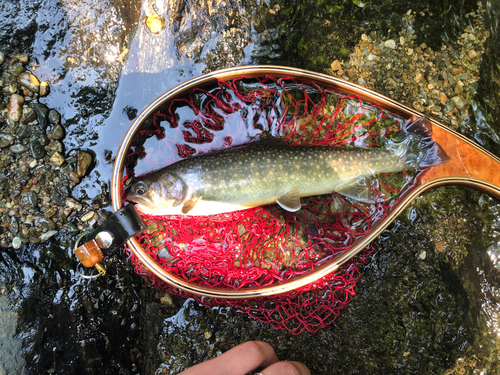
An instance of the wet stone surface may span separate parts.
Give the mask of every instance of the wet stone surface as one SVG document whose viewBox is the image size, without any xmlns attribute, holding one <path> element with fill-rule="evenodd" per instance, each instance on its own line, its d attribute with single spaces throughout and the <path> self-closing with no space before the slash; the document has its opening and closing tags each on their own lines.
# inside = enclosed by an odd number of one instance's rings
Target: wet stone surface
<svg viewBox="0 0 500 375">
<path fill-rule="evenodd" d="M 498 202 L 474 190 L 450 188 L 439 189 L 414 202 L 382 236 L 356 288 L 356 296 L 333 324 L 315 334 L 291 335 L 258 322 L 230 308 L 207 308 L 151 288 L 118 251 L 106 260 L 107 277 L 89 281 L 79 278 L 71 247 L 81 231 L 103 219 L 110 200 L 106 188 L 117 147 L 137 113 L 166 90 L 202 72 L 247 63 L 277 63 L 330 73 L 367 86 L 442 120 L 499 154 L 499 73 L 497 69 L 500 11 L 491 3 L 480 13 L 476 2 L 458 1 L 448 7 L 432 2 L 346 2 L 342 3 L 287 1 L 259 2 L 156 2 L 156 11 L 166 22 L 154 36 L 146 27 L 149 4 L 119 1 L 53 1 L 0 4 L 1 123 L 0 134 L 0 246 L 0 312 L 17 310 L 17 342 L 11 325 L 2 331 L 2 348 L 14 348 L 0 353 L 0 364 L 6 372 L 18 373 L 25 366 L 25 373 L 92 374 L 175 374 L 187 367 L 216 356 L 242 341 L 255 339 L 272 343 L 281 359 L 304 361 L 313 374 L 357 373 L 498 374 L 499 288 Z M 94 152 L 89 170 L 83 172 L 75 149 Z M 25 73 L 33 74 L 41 84 L 38 94 Z M 64 160 L 59 166 L 49 161 L 57 151 Z M 21 345 L 25 363 L 18 356 Z"/>
</svg>

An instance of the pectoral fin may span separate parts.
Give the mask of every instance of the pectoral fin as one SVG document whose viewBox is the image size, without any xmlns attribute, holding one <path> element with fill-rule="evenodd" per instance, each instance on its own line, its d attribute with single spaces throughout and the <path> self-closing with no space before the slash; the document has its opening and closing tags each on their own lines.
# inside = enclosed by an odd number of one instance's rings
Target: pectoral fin
<svg viewBox="0 0 500 375">
<path fill-rule="evenodd" d="M 335 190 L 338 193 L 348 197 L 365 203 L 373 204 L 380 200 L 384 198 L 383 194 L 380 191 L 378 195 L 377 193 L 378 189 L 377 188 L 378 184 L 376 180 L 368 177 L 364 177 L 352 183 L 346 185 L 342 187 Z"/>
<path fill-rule="evenodd" d="M 297 187 L 293 187 L 292 189 L 285 194 L 279 197 L 276 201 L 282 208 L 286 210 L 291 212 L 295 212 L 299 210 L 301 208 L 301 204 L 300 200 L 299 191 Z"/>
<path fill-rule="evenodd" d="M 181 212 L 183 213 L 181 214 L 186 214 L 192 210 L 201 198 L 202 197 L 198 197 L 196 198 L 192 198 L 184 203 Z"/>
</svg>

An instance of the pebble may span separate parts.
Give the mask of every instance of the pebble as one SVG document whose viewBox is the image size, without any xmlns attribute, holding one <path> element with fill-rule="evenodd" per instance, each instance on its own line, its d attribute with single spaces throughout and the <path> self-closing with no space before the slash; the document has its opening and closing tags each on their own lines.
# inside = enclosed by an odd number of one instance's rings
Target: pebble
<svg viewBox="0 0 500 375">
<path fill-rule="evenodd" d="M 358 84 L 364 86 L 366 86 L 366 83 L 365 78 L 364 80 L 361 76 L 359 79 L 358 77 Z"/>
<path fill-rule="evenodd" d="M 40 236 L 41 241 L 46 241 L 53 236 L 59 232 L 55 230 L 50 230 Z"/>
<path fill-rule="evenodd" d="M 21 246 L 22 242 L 21 238 L 16 236 L 16 237 L 13 238 L 12 243 L 12 247 L 15 249 L 19 249 Z"/>
<path fill-rule="evenodd" d="M 414 80 L 415 80 L 416 83 L 418 83 L 423 79 L 423 75 L 421 73 L 417 73 Z"/>
<path fill-rule="evenodd" d="M 10 149 L 12 153 L 18 154 L 26 152 L 28 149 L 28 147 L 24 145 L 20 144 L 16 144 L 12 146 L 11 145 Z"/>
<path fill-rule="evenodd" d="M 39 83 L 41 84 L 40 85 L 39 94 L 43 97 L 48 95 L 50 91 L 50 88 L 47 82 L 43 81 Z"/>
<path fill-rule="evenodd" d="M 30 126 L 20 126 L 18 129 L 16 134 L 18 138 L 22 140 L 23 139 L 30 137 L 32 133 L 32 127 Z"/>
<path fill-rule="evenodd" d="M 39 159 L 45 156 L 46 151 L 45 150 L 41 143 L 37 140 L 35 140 L 30 143 L 30 148 L 32 156 L 35 159 Z"/>
<path fill-rule="evenodd" d="M 339 61 L 340 60 L 336 60 L 331 64 L 331 68 L 333 71 L 337 71 L 341 69 L 341 65 Z"/>
<path fill-rule="evenodd" d="M 55 215 L 58 211 L 59 210 L 55 207 L 53 206 L 49 208 L 44 212 L 44 216 L 47 218 L 49 218 Z"/>
<path fill-rule="evenodd" d="M 467 105 L 467 101 L 463 98 L 460 96 L 456 96 L 451 99 L 455 105 L 457 109 L 461 110 L 462 109 Z"/>
<path fill-rule="evenodd" d="M 86 174 L 88 169 L 92 162 L 92 157 L 90 154 L 80 150 L 77 153 L 77 166 L 76 170 L 77 176 L 81 178 L 82 177 Z"/>
<path fill-rule="evenodd" d="M 29 123 L 34 121 L 37 117 L 36 113 L 33 109 L 28 107 L 24 107 L 23 112 L 23 114 L 20 120 L 21 123 L 24 124 L 29 124 Z"/>
<path fill-rule="evenodd" d="M 14 64 L 16 65 L 11 65 L 9 69 L 9 73 L 15 77 L 17 77 L 25 70 L 22 64 Z"/>
<path fill-rule="evenodd" d="M 50 200 L 51 198 L 52 202 L 59 206 L 64 206 L 66 203 L 66 198 L 62 197 L 59 193 L 55 192 L 54 192 L 50 195 Z"/>
<path fill-rule="evenodd" d="M 35 111 L 36 110 L 38 123 L 41 129 L 44 130 L 46 129 L 48 122 L 47 123 L 47 118 L 49 110 L 47 106 L 43 104 L 39 103 L 33 103 L 32 106 Z"/>
<path fill-rule="evenodd" d="M 18 76 L 17 80 L 19 84 L 31 91 L 35 93 L 39 93 L 40 89 L 40 83 L 38 79 L 32 74 L 28 72 L 23 72 Z"/>
<path fill-rule="evenodd" d="M 92 219 L 94 217 L 95 213 L 94 211 L 90 211 L 88 212 L 81 217 L 81 221 L 83 222 L 88 221 Z"/>
<path fill-rule="evenodd" d="M 174 302 L 172 297 L 169 293 L 165 293 L 160 299 L 160 303 L 165 306 L 172 307 L 174 306 Z"/>
<path fill-rule="evenodd" d="M 80 182 L 80 178 L 78 176 L 76 172 L 72 171 L 68 174 L 68 175 L 71 181 L 72 181 L 77 184 Z"/>
<path fill-rule="evenodd" d="M 28 199 L 30 203 L 31 203 L 33 207 L 37 207 L 38 205 L 38 197 L 35 191 L 31 190 L 28 196 Z"/>
<path fill-rule="evenodd" d="M 470 50 L 468 53 L 469 58 L 472 59 L 473 59 L 478 56 L 478 53 L 474 50 Z"/>
<path fill-rule="evenodd" d="M 62 154 L 63 152 L 63 147 L 62 143 L 56 140 L 54 140 L 50 142 L 47 147 L 50 151 L 53 151 Z"/>
<path fill-rule="evenodd" d="M 80 211 L 83 207 L 83 205 L 79 202 L 72 198 L 68 198 L 65 203 L 65 205 L 69 208 L 73 210 Z"/>
<path fill-rule="evenodd" d="M 5 53 L 1 52 L 0 53 L 0 65 L 4 63 L 6 61 L 6 57 Z"/>
<path fill-rule="evenodd" d="M 29 60 L 29 55 L 27 54 L 20 54 L 16 55 L 17 60 L 23 64 L 27 64 Z"/>
<path fill-rule="evenodd" d="M 44 217 L 40 217 L 39 220 L 40 225 L 44 228 L 46 229 L 53 230 L 57 227 L 53 220 L 52 220 L 49 218 Z"/>
<path fill-rule="evenodd" d="M 396 44 L 394 40 L 390 39 L 386 41 L 385 40 L 384 46 L 388 48 L 394 49 L 396 48 Z"/>
<path fill-rule="evenodd" d="M 442 92 L 440 92 L 439 95 L 439 99 L 441 103 L 441 104 L 445 105 L 448 101 L 447 95 Z"/>
<path fill-rule="evenodd" d="M 0 148 L 4 148 L 8 147 L 13 144 L 14 140 L 14 137 L 9 134 L 4 133 L 0 133 Z"/>
<path fill-rule="evenodd" d="M 448 113 L 452 111 L 455 107 L 455 104 L 453 100 L 452 101 L 448 101 L 445 105 L 443 109 L 443 113 Z"/>
<path fill-rule="evenodd" d="M 8 116 L 10 120 L 17 122 L 21 119 L 22 113 L 22 107 L 24 103 L 24 98 L 20 95 L 16 94 L 12 94 L 9 101 L 8 110 Z"/>
<path fill-rule="evenodd" d="M 56 140 L 62 139 L 64 136 L 64 131 L 63 127 L 59 124 L 55 126 L 54 126 L 52 130 L 51 129 L 50 137 L 51 139 Z"/>
<path fill-rule="evenodd" d="M 60 124 L 61 115 L 55 110 L 50 110 L 48 114 L 48 119 L 51 124 L 55 125 Z"/>
<path fill-rule="evenodd" d="M 10 224 L 9 230 L 10 230 L 12 234 L 16 235 L 17 234 L 19 230 L 19 226 L 18 222 L 15 217 L 12 217 Z"/>
</svg>

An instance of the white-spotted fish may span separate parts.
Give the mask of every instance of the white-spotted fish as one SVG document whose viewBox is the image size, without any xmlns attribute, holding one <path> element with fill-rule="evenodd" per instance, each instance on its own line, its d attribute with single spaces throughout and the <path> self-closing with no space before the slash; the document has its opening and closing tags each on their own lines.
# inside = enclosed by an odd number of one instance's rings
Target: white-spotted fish
<svg viewBox="0 0 500 375">
<path fill-rule="evenodd" d="M 384 149 L 375 148 L 303 146 L 252 145 L 193 157 L 175 163 L 143 177 L 126 190 L 126 199 L 135 203 L 139 211 L 153 215 L 208 215 L 234 211 L 274 203 L 289 211 L 298 211 L 301 207 L 300 198 L 337 192 L 353 198 L 368 202 L 373 202 L 373 189 L 365 180 L 381 173 L 399 172 L 409 169 L 421 169 L 445 162 L 450 159 L 439 146 L 431 140 L 430 127 L 424 119 L 420 119 L 404 127 L 404 138 L 398 142 L 388 142 L 388 147 Z"/>
</svg>

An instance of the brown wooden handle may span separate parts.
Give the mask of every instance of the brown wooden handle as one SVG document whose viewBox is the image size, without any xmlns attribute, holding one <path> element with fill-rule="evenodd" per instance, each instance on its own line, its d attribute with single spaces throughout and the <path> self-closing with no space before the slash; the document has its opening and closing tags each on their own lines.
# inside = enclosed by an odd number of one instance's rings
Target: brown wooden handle
<svg viewBox="0 0 500 375">
<path fill-rule="evenodd" d="M 444 150 L 451 159 L 446 163 L 438 165 L 428 169 L 419 176 L 418 185 L 429 187 L 451 184 L 459 184 L 468 185 L 482 190 L 500 199 L 500 160 L 496 157 L 459 134 L 433 122 L 432 137 Z"/>
</svg>

